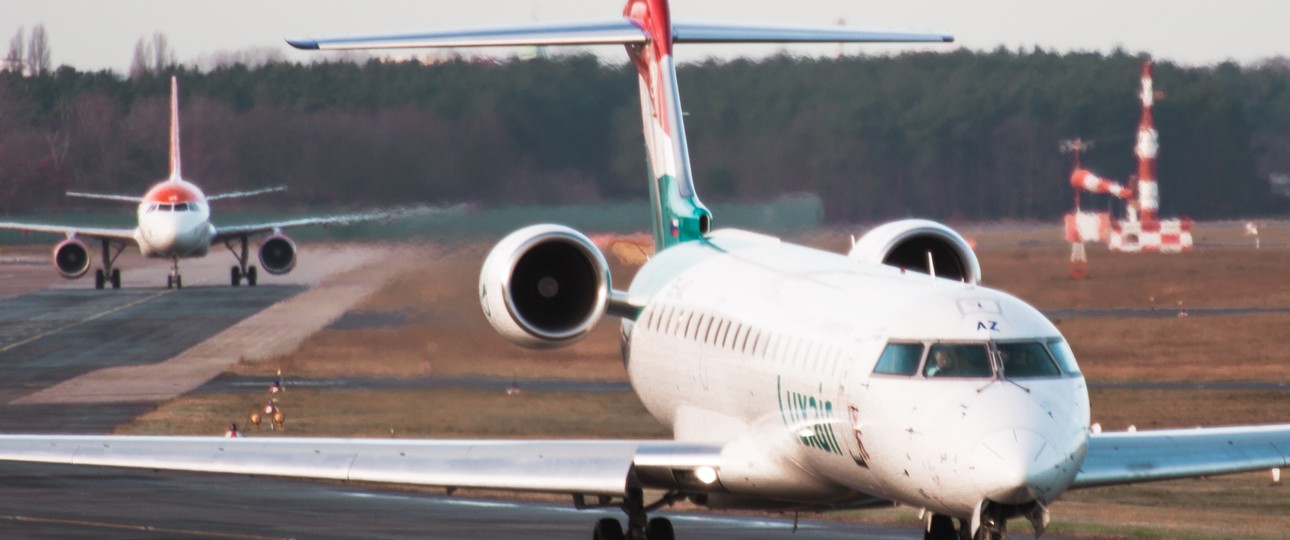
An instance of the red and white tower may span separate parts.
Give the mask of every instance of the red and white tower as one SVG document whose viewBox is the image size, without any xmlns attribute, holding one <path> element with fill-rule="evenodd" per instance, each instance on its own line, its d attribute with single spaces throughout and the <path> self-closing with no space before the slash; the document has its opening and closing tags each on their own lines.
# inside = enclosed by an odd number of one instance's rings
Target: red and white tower
<svg viewBox="0 0 1290 540">
<path fill-rule="evenodd" d="M 1105 242 L 1111 251 L 1128 252 L 1155 252 L 1174 253 L 1188 251 L 1192 248 L 1191 219 L 1159 219 L 1159 190 L 1156 164 L 1159 148 L 1159 138 L 1154 126 L 1152 112 L 1154 101 L 1160 97 L 1153 86 L 1152 61 L 1147 59 L 1142 66 L 1139 97 L 1142 107 L 1134 151 L 1138 161 L 1137 173 L 1124 185 L 1103 178 L 1080 167 L 1076 147 L 1076 165 L 1069 180 L 1076 191 L 1075 210 L 1066 216 L 1066 239 L 1070 243 Z M 1098 193 L 1107 193 L 1125 201 L 1124 219 L 1110 220 L 1109 213 L 1080 211 L 1078 194 L 1080 190 Z"/>
<path fill-rule="evenodd" d="M 1158 221 L 1159 195 L 1156 173 L 1156 160 L 1159 148 L 1158 134 L 1154 127 L 1152 112 L 1155 97 L 1152 76 L 1152 62 L 1149 58 L 1142 65 L 1140 98 L 1142 109 L 1138 130 L 1135 153 L 1138 158 L 1137 186 L 1139 218 L 1142 222 Z"/>
</svg>

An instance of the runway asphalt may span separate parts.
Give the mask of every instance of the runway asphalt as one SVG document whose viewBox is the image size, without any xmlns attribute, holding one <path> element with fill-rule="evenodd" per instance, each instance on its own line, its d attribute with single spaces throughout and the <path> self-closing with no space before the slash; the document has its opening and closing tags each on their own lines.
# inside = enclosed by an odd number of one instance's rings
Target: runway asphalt
<svg viewBox="0 0 1290 540">
<path fill-rule="evenodd" d="M 154 364 L 169 359 L 265 308 L 305 290 L 299 285 L 266 285 L 253 288 L 193 287 L 182 289 L 128 289 L 99 291 L 91 289 L 50 289 L 0 300 L 0 391 L 0 420 L 6 432 L 59 432 L 102 433 L 148 409 L 153 403 L 81 404 L 14 404 L 16 399 L 95 370 L 117 366 Z"/>
<path fill-rule="evenodd" d="M 94 538 L 98 539 L 185 538 L 269 539 L 273 538 L 452 539 L 584 539 L 590 537 L 594 522 L 603 517 L 622 517 L 620 512 L 574 510 L 571 504 L 483 499 L 421 494 L 326 483 L 212 475 L 22 464 L 0 464 L 0 538 Z M 672 519 L 678 539 L 775 539 L 812 540 L 841 539 L 908 540 L 919 536 L 917 531 L 906 528 L 857 525 L 802 518 L 795 533 L 792 518 L 735 517 L 715 515 L 659 513 Z"/>
</svg>

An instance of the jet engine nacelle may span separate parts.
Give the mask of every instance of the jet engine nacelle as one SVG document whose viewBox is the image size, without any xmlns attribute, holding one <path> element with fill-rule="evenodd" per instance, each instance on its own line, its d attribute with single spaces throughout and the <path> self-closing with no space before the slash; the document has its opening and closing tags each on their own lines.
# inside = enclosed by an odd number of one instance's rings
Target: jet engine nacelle
<svg viewBox="0 0 1290 540">
<path fill-rule="evenodd" d="M 276 234 L 265 239 L 262 243 L 258 254 L 261 267 L 267 272 L 274 275 L 281 275 L 289 272 L 295 267 L 297 249 L 295 243 L 287 236 L 280 234 Z"/>
<path fill-rule="evenodd" d="M 89 246 L 84 242 L 75 238 L 69 238 L 55 245 L 53 252 L 53 262 L 58 273 L 63 277 L 69 279 L 79 278 L 87 273 L 91 265 Z"/>
<path fill-rule="evenodd" d="M 943 224 L 923 219 L 907 219 L 884 224 L 868 232 L 852 246 L 849 257 L 858 261 L 884 264 L 922 273 L 934 273 L 937 277 L 957 280 L 972 284 L 980 284 L 981 272 L 979 262 L 971 246 L 960 234 Z"/>
<path fill-rule="evenodd" d="M 482 308 L 487 319 L 497 332 L 513 343 L 530 348 L 553 348 L 574 343 L 588 334 L 605 313 L 609 302 L 611 279 L 607 263 L 601 251 L 582 233 L 561 225 L 544 224 L 527 227 L 513 232 L 498 243 L 486 258 L 481 273 L 479 291 Z"/>
</svg>

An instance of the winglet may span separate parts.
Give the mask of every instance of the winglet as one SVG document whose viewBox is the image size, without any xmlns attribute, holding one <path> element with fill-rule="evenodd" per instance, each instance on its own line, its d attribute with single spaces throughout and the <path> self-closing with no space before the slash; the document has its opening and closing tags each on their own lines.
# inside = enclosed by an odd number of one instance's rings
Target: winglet
<svg viewBox="0 0 1290 540">
<path fill-rule="evenodd" d="M 171 76 L 171 100 L 170 104 L 171 112 L 170 135 L 170 181 L 177 181 L 181 179 L 180 136 L 179 110 L 177 80 L 177 76 Z"/>
</svg>

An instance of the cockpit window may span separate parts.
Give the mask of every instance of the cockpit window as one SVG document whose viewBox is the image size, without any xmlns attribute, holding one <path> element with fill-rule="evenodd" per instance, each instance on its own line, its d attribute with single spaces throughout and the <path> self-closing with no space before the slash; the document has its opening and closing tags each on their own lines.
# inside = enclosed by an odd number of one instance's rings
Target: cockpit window
<svg viewBox="0 0 1290 540">
<path fill-rule="evenodd" d="M 874 373 L 882 374 L 903 375 L 911 376 L 917 373 L 924 349 L 922 343 L 889 343 L 878 360 Z"/>
<path fill-rule="evenodd" d="M 1068 344 L 1063 339 L 1054 339 L 1047 342 L 1047 347 L 1063 372 L 1069 375 L 1079 375 L 1081 372 L 1075 360 L 1075 357 Z"/>
<path fill-rule="evenodd" d="M 173 205 L 169 204 L 163 204 L 159 206 L 160 211 L 168 212 L 173 211 Z"/>
<path fill-rule="evenodd" d="M 938 344 L 931 345 L 923 375 L 927 377 L 991 377 L 993 372 L 987 347 L 983 344 L 972 345 L 964 344 Z"/>
<path fill-rule="evenodd" d="M 157 211 L 159 205 L 155 204 L 151 204 L 147 207 L 146 212 L 153 212 Z"/>
<path fill-rule="evenodd" d="M 187 211 L 188 209 L 188 203 L 179 203 L 174 205 L 175 211 L 180 212 Z"/>
<path fill-rule="evenodd" d="M 1000 343 L 996 344 L 1004 377 L 1013 378 L 1056 377 L 1060 374 L 1057 366 L 1049 355 L 1047 348 L 1043 342 L 1020 342 L 1018 343 Z"/>
</svg>

